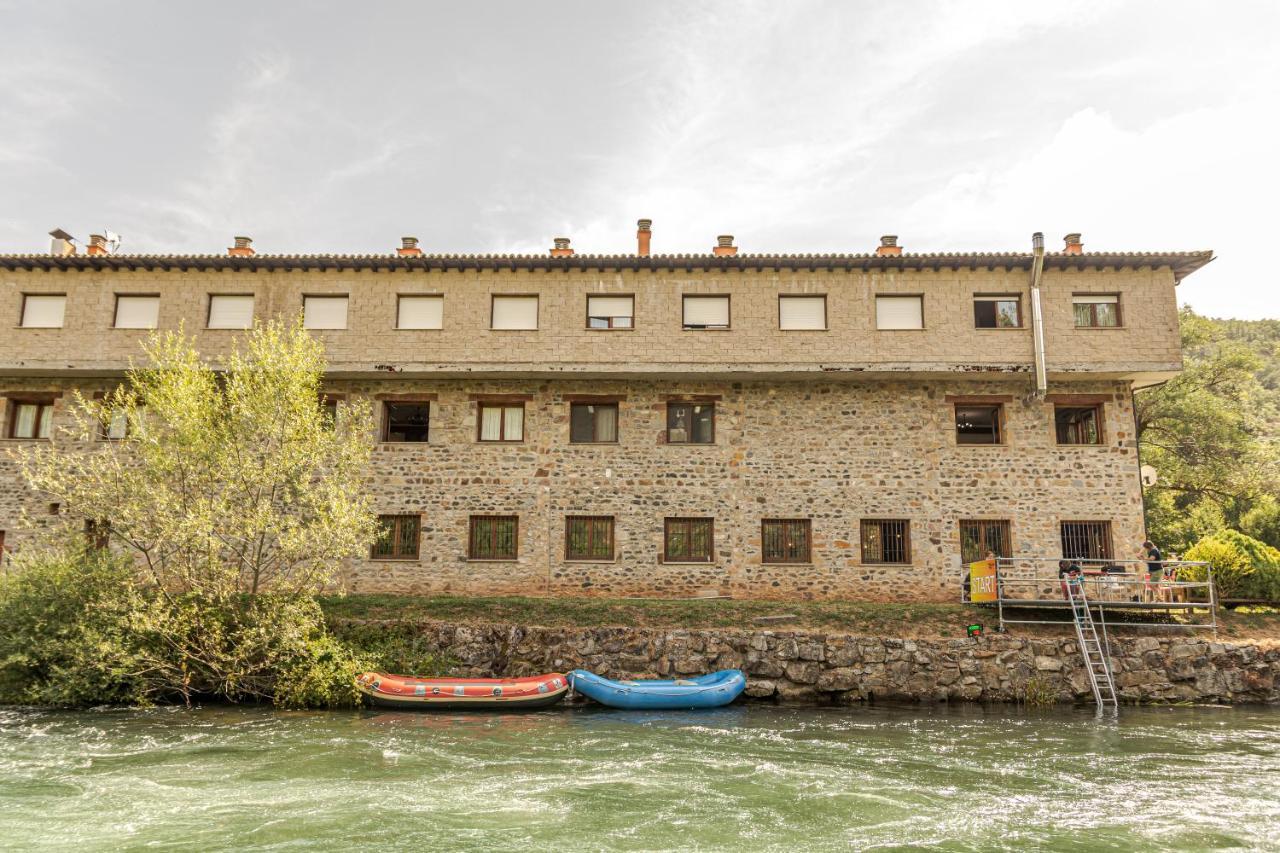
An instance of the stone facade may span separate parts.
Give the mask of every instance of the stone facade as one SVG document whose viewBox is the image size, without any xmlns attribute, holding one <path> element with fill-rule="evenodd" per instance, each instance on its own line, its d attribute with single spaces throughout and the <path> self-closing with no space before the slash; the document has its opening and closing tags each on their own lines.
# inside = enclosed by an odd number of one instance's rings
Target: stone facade
<svg viewBox="0 0 1280 853">
<path fill-rule="evenodd" d="M 872 701 L 950 701 L 1019 702 L 1034 693 L 1062 703 L 1092 703 L 1092 692 L 1075 639 L 998 636 L 926 640 L 767 630 L 671 630 L 618 627 L 564 628 L 424 622 L 419 628 L 425 648 L 450 663 L 451 671 L 476 677 L 509 677 L 580 668 L 619 679 L 683 676 L 740 667 L 748 674 L 747 699 L 809 704 L 842 704 Z M 1280 704 L 1280 648 L 1222 643 L 1197 637 L 1112 637 L 1111 664 L 1122 703 L 1201 702 L 1232 704 Z"/>
<path fill-rule="evenodd" d="M 1058 554 L 1061 520 L 1108 521 L 1118 556 L 1127 556 L 1144 537 L 1131 394 L 1134 385 L 1173 375 L 1180 367 L 1174 288 L 1181 256 L 1051 264 L 1043 281 L 1050 399 L 1034 397 L 1031 329 L 974 329 L 974 294 L 1017 294 L 1029 317 L 1028 275 L 1017 260 L 927 263 L 904 256 L 904 267 L 831 269 L 820 260 L 772 258 L 764 265 L 732 267 L 739 259 L 696 259 L 662 269 L 643 268 L 635 258 L 567 259 L 563 269 L 508 261 L 383 270 L 350 258 L 297 270 L 243 257 L 230 266 L 173 258 L 102 269 L 82 258 L 51 266 L 0 255 L 0 316 L 19 318 L 25 293 L 67 293 L 63 329 L 14 328 L 0 337 L 0 423 L 8 429 L 15 399 L 34 392 L 55 392 L 54 424 L 66 424 L 72 387 L 87 393 L 114 385 L 147 331 L 110 328 L 117 294 L 160 294 L 159 328 L 185 327 L 211 359 L 225 354 L 236 332 L 204 328 L 211 294 L 255 294 L 255 317 L 297 316 L 304 295 L 349 294 L 348 329 L 315 332 L 330 355 L 329 391 L 357 399 L 409 394 L 431 399 L 428 442 L 376 445 L 368 481 L 380 513 L 420 515 L 422 535 L 417 559 L 353 561 L 344 571 L 355 592 L 644 596 L 677 597 L 712 593 L 747 598 L 956 600 L 961 589 L 960 520 L 1008 520 L 1016 555 Z M 714 519 L 714 561 L 675 565 L 662 561 L 663 521 L 670 516 Z M 491 513 L 519 518 L 518 557 L 503 561 L 468 560 L 468 518 Z M 611 560 L 575 562 L 565 559 L 565 517 L 572 515 L 611 516 L 615 521 L 615 556 Z M 618 441 L 608 445 L 569 442 L 570 400 L 593 394 L 619 403 Z M 996 446 L 957 445 L 953 409 L 956 397 L 1001 401 L 1004 437 Z M 1053 394 L 1102 404 L 1102 444 L 1071 446 L 1055 442 Z M 811 560 L 803 564 L 770 564 L 761 555 L 762 519 L 808 519 L 812 530 Z M 859 528 L 863 518 L 908 521 L 911 561 L 898 565 L 864 564 Z M 25 490 L 8 455 L 0 452 L 0 524 L 10 546 L 21 543 L 18 515 L 48 516 L 47 501 Z M 478 397 L 505 394 L 525 405 L 524 441 L 496 444 L 477 442 Z M 714 444 L 667 444 L 667 403 L 696 398 L 716 406 Z M 924 329 L 894 332 L 875 329 L 876 294 L 924 294 Z M 587 294 L 634 294 L 635 329 L 605 331 L 585 329 Z M 490 298 L 498 293 L 539 295 L 537 331 L 490 330 Z M 733 319 L 728 330 L 682 330 L 682 295 L 729 294 Z M 825 294 L 827 329 L 784 332 L 778 328 L 779 294 Z M 1071 296 L 1081 293 L 1119 293 L 1125 322 L 1117 328 L 1076 329 Z M 443 329 L 396 331 L 396 297 L 423 293 L 444 294 Z M 26 443 L 2 437 L 0 449 Z"/>
</svg>

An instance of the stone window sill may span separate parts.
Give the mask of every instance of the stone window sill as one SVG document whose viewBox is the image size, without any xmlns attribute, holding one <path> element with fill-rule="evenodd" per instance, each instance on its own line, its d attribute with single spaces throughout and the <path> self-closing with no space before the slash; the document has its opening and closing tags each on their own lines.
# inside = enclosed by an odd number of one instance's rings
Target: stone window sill
<svg viewBox="0 0 1280 853">
<path fill-rule="evenodd" d="M 715 567 L 719 565 L 716 562 L 708 561 L 661 561 L 657 564 L 665 566 L 698 566 Z"/>
<path fill-rule="evenodd" d="M 469 563 L 519 563 L 518 558 L 474 558 L 468 557 L 463 560 Z"/>
<path fill-rule="evenodd" d="M 618 558 L 602 560 L 566 559 L 562 561 L 565 564 L 585 564 L 602 565 L 615 564 L 619 562 Z"/>
<path fill-rule="evenodd" d="M 370 562 L 381 563 L 417 563 L 421 562 L 421 557 L 369 557 Z"/>
</svg>

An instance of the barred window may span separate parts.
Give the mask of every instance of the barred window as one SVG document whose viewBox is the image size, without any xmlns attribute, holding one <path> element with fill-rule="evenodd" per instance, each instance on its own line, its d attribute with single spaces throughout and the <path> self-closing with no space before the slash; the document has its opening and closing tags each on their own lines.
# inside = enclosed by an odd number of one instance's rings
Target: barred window
<svg viewBox="0 0 1280 853">
<path fill-rule="evenodd" d="M 570 516 L 566 518 L 565 536 L 566 540 L 565 558 L 569 560 L 612 560 L 614 556 L 614 518 L 610 516 Z"/>
<path fill-rule="evenodd" d="M 1110 521 L 1062 521 L 1061 526 L 1061 536 L 1062 554 L 1064 558 L 1078 560 L 1113 560 L 1111 525 Z"/>
<path fill-rule="evenodd" d="M 471 516 L 470 520 L 468 554 L 470 560 L 516 560 L 518 549 L 518 516 Z"/>
<path fill-rule="evenodd" d="M 967 564 L 985 559 L 988 551 L 994 552 L 997 557 L 1012 557 L 1010 526 L 1009 520 L 960 520 L 960 530 L 962 561 Z"/>
<path fill-rule="evenodd" d="M 381 515 L 378 519 L 380 531 L 372 550 L 372 559 L 415 559 L 419 556 L 420 517 L 416 515 Z"/>
<path fill-rule="evenodd" d="M 762 521 L 762 563 L 811 563 L 811 523 L 809 519 L 767 519 Z"/>
<path fill-rule="evenodd" d="M 861 521 L 861 546 L 862 562 L 869 564 L 907 564 L 911 563 L 909 527 L 909 521 L 890 519 L 870 519 Z"/>
<path fill-rule="evenodd" d="M 664 524 L 664 562 L 713 562 L 713 518 L 666 518 Z"/>
</svg>

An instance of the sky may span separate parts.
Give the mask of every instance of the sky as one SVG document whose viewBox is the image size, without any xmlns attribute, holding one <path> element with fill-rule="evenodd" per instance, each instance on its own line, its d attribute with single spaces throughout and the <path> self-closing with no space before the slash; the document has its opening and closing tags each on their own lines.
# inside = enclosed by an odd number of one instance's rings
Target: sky
<svg viewBox="0 0 1280 853">
<path fill-rule="evenodd" d="M 555 236 L 568 236 L 579 253 L 634 252 L 637 218 L 652 218 L 654 253 L 708 252 L 718 234 L 733 234 L 742 252 L 864 252 L 892 233 L 907 251 L 1026 251 L 1036 230 L 1054 251 L 1068 232 L 1082 232 L 1086 251 L 1215 250 L 1217 260 L 1180 284 L 1180 299 L 1205 315 L 1243 318 L 1280 317 L 1280 274 L 1265 249 L 1280 238 L 1280 2 L 806 2 L 374 2 L 0 2 L 0 253 L 48 251 L 47 231 L 60 226 L 83 241 L 106 227 L 122 236 L 121 253 L 222 253 L 235 235 L 250 235 L 259 253 L 390 252 L 409 234 L 429 253 L 545 252 Z"/>
</svg>

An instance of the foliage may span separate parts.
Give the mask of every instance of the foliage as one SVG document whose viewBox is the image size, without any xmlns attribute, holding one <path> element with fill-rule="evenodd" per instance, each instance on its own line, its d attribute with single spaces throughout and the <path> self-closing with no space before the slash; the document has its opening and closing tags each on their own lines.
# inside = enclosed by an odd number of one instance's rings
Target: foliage
<svg viewBox="0 0 1280 853">
<path fill-rule="evenodd" d="M 454 661 L 444 658 L 430 646 L 427 636 L 420 625 L 410 622 L 394 622 L 372 623 L 333 620 L 330 628 L 338 638 L 355 652 L 364 663 L 363 669 L 422 676 L 443 676 L 452 668 Z"/>
<path fill-rule="evenodd" d="M 1150 535 L 1168 551 L 1182 552 L 1205 535 L 1227 527 L 1243 529 L 1248 517 L 1251 529 L 1272 545 L 1280 545 L 1280 526 L 1266 508 L 1280 498 L 1280 387 L 1276 380 L 1280 373 L 1280 323 L 1213 320 L 1199 316 L 1186 307 L 1180 317 L 1185 370 L 1177 378 L 1136 395 L 1138 432 L 1142 462 L 1155 466 L 1160 480 L 1147 490 L 1147 518 Z"/>
<path fill-rule="evenodd" d="M 315 595 L 331 587 L 340 561 L 365 551 L 375 538 L 376 520 L 362 482 L 370 453 L 368 404 L 344 406 L 336 424 L 320 404 L 323 351 L 302 328 L 272 325 L 256 328 L 234 347 L 222 373 L 203 360 L 182 333 L 155 335 L 144 345 L 148 366 L 130 370 L 127 384 L 99 402 L 75 398 L 76 427 L 57 436 L 49 448 L 18 453 L 28 484 L 64 506 L 62 540 L 79 539 L 79 545 L 26 549 L 5 592 L 4 607 L 30 614 L 28 627 L 4 656 L 7 697 L 59 704 L 125 701 L 272 700 L 285 705 L 350 705 L 359 700 L 351 680 L 365 662 L 328 633 Z M 103 548 L 89 548 L 82 531 L 91 530 Z M 112 426 L 121 440 L 97 440 Z"/>
<path fill-rule="evenodd" d="M 1227 529 L 1202 539 L 1186 552 L 1185 559 L 1206 562 L 1213 567 L 1215 585 L 1219 599 L 1257 599 L 1280 602 L 1280 551 L 1237 531 Z M 1188 567 L 1182 571 L 1182 577 L 1189 580 L 1203 580 L 1203 573 L 1195 567 Z"/>
<path fill-rule="evenodd" d="M 1038 676 L 1032 676 L 1023 683 L 1018 697 L 1020 704 L 1030 708 L 1046 708 L 1055 704 L 1057 700 L 1057 692 L 1048 681 Z"/>
</svg>

